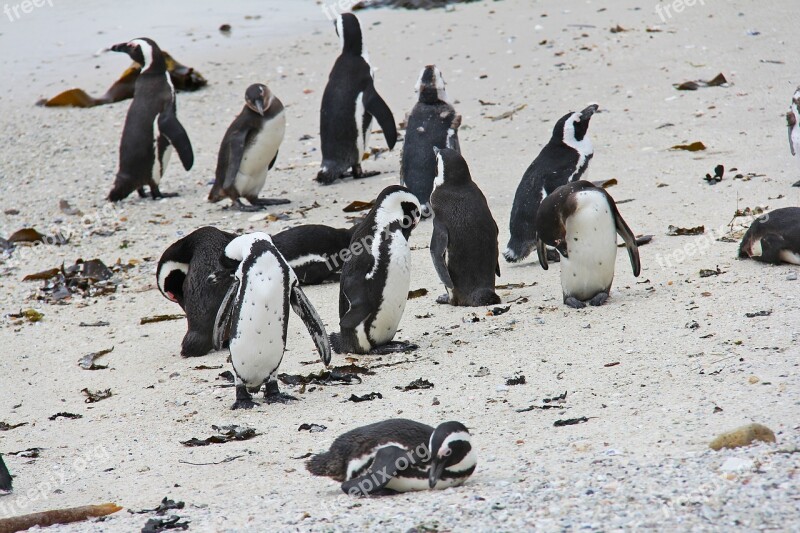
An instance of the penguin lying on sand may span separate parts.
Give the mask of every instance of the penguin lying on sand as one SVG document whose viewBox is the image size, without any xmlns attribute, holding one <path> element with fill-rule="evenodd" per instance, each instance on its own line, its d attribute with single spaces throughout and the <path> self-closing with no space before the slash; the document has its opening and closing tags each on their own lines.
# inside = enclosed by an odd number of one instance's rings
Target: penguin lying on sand
<svg viewBox="0 0 800 533">
<path fill-rule="evenodd" d="M 774 210 L 757 218 L 746 232 L 740 244 L 739 253 L 739 258 L 751 258 L 758 261 L 776 264 L 785 263 L 800 265 L 800 207 L 788 207 Z"/>
<path fill-rule="evenodd" d="M 330 477 L 342 483 L 341 488 L 347 494 L 353 496 L 363 496 L 431 489 L 443 489 L 462 485 L 474 472 L 477 462 L 477 455 L 471 444 L 469 431 L 463 424 L 453 421 L 441 424 L 435 428 L 415 421 L 404 419 L 392 419 L 351 430 L 336 438 L 328 451 L 312 457 L 305 465 L 312 475 Z"/>
</svg>

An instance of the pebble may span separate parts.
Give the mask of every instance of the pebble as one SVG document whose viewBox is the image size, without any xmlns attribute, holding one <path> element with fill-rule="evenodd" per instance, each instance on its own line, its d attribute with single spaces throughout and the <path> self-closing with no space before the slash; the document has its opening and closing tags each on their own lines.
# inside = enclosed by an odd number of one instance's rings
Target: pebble
<svg viewBox="0 0 800 533">
<path fill-rule="evenodd" d="M 753 462 L 751 459 L 734 457 L 728 457 L 723 463 L 720 467 L 721 472 L 738 472 L 748 470 L 753 467 Z"/>
<path fill-rule="evenodd" d="M 755 441 L 770 442 L 774 443 L 776 440 L 774 432 L 764 425 L 753 423 L 735 429 L 729 432 L 724 433 L 715 438 L 709 445 L 710 449 L 717 450 L 725 448 L 735 448 L 749 445 Z"/>
<path fill-rule="evenodd" d="M 798 275 L 796 271 L 792 271 L 787 275 L 786 279 L 790 281 L 794 281 L 798 279 Z"/>
</svg>

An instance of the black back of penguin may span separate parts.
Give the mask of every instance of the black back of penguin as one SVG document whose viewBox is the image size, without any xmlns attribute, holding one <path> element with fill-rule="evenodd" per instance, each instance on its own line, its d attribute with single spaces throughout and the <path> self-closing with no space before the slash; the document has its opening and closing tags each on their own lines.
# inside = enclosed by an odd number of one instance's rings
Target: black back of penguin
<svg viewBox="0 0 800 533">
<path fill-rule="evenodd" d="M 800 207 L 787 207 L 774 210 L 755 219 L 743 237 L 739 249 L 739 258 L 751 258 L 759 261 L 776 264 L 783 262 L 794 264 L 800 264 Z"/>
<path fill-rule="evenodd" d="M 311 285 L 321 283 L 331 278 L 333 274 L 340 271 L 343 263 L 341 259 L 343 251 L 349 247 L 352 236 L 355 230 L 355 226 L 348 229 L 340 229 L 318 224 L 308 224 L 287 229 L 272 236 L 273 242 L 295 272 L 301 285 Z"/>
<path fill-rule="evenodd" d="M 432 148 L 449 148 L 460 152 L 457 132 L 461 119 L 447 99 L 444 81 L 439 70 L 433 65 L 428 65 L 422 70 L 417 85 L 418 101 L 408 116 L 406 133 L 401 158 L 400 182 L 415 194 L 423 206 L 424 216 L 430 216 L 427 207 L 433 187 L 433 182 L 436 175 L 436 159 Z"/>
</svg>

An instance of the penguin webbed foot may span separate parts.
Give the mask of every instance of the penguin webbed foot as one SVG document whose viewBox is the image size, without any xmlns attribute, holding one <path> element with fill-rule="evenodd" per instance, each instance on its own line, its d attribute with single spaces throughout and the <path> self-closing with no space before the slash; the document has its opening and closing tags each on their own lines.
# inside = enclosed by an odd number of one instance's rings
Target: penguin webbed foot
<svg viewBox="0 0 800 533">
<path fill-rule="evenodd" d="M 560 262 L 561 255 L 568 257 L 565 245 L 563 252 L 559 253 L 560 249 L 561 248 L 555 249 L 548 248 L 546 252 L 547 254 L 547 259 L 549 263 Z"/>
<path fill-rule="evenodd" d="M 353 179 L 360 179 L 372 177 L 382 174 L 380 171 L 371 171 L 365 172 L 362 170 L 360 165 L 355 165 L 349 173 L 345 173 L 345 177 L 349 175 L 353 177 Z"/>
<path fill-rule="evenodd" d="M 368 353 L 370 355 L 388 355 L 398 353 L 408 353 L 416 350 L 420 347 L 415 344 L 406 342 L 396 341 L 391 341 L 383 345 L 372 348 Z"/>
<path fill-rule="evenodd" d="M 235 198 L 232 202 L 229 208 L 234 211 L 247 212 L 255 212 L 263 210 L 264 208 L 260 206 L 244 204 L 239 198 Z"/>
<path fill-rule="evenodd" d="M 137 189 L 137 191 L 138 195 L 142 198 L 146 198 L 148 196 L 144 187 L 141 187 Z"/>
<path fill-rule="evenodd" d="M 280 392 L 277 381 L 271 381 L 266 384 L 264 392 L 264 399 L 267 404 L 272 404 L 277 403 L 286 404 L 293 401 L 299 401 L 299 399 L 293 396 Z"/>
<path fill-rule="evenodd" d="M 604 304 L 607 300 L 609 296 L 607 292 L 600 292 L 592 298 L 588 303 L 592 306 L 600 306 Z"/>
<path fill-rule="evenodd" d="M 252 399 L 251 395 L 244 384 L 236 384 L 236 400 L 232 406 L 231 405 L 231 410 L 246 409 L 251 409 L 257 406 L 257 405 Z"/>
<path fill-rule="evenodd" d="M 450 303 L 450 299 L 449 295 L 446 293 L 437 297 L 436 302 L 438 304 L 448 304 Z"/>
<path fill-rule="evenodd" d="M 283 198 L 260 198 L 256 196 L 252 197 L 245 197 L 250 203 L 251 205 L 256 206 L 262 209 L 271 206 L 288 204 L 291 203 L 291 200 Z"/>
<path fill-rule="evenodd" d="M 574 309 L 581 309 L 586 307 L 585 303 L 579 300 L 574 297 L 570 296 L 564 298 L 564 304 Z"/>
<path fill-rule="evenodd" d="M 168 192 L 170 193 L 160 191 L 159 187 L 154 184 L 150 185 L 151 196 L 153 200 L 156 200 L 164 198 L 169 198 L 178 197 L 180 193 L 174 192 Z"/>
</svg>

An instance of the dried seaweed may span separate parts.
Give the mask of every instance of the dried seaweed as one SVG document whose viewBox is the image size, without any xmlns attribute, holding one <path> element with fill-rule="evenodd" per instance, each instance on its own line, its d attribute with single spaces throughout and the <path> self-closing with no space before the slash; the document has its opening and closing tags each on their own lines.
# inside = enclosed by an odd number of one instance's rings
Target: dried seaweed
<svg viewBox="0 0 800 533">
<path fill-rule="evenodd" d="M 502 315 L 506 313 L 510 310 L 511 306 L 507 305 L 508 306 L 502 307 L 498 306 L 493 308 L 488 311 L 487 310 L 486 316 L 498 316 Z"/>
<path fill-rule="evenodd" d="M 347 401 L 358 403 L 362 402 L 371 401 L 378 399 L 383 399 L 383 394 L 376 392 L 373 392 L 360 396 L 353 394 L 349 397 Z"/>
<path fill-rule="evenodd" d="M 129 509 L 128 512 L 132 514 L 145 514 L 149 513 L 154 512 L 159 515 L 164 515 L 167 511 L 176 509 L 179 510 L 185 508 L 185 504 L 182 500 L 177 502 L 168 498 L 169 497 L 164 497 L 160 503 L 156 508 L 150 509 L 144 509 L 137 511 Z"/>
<path fill-rule="evenodd" d="M 83 418 L 83 415 L 66 412 L 60 412 L 47 418 L 48 420 L 53 421 L 59 418 L 74 419 L 79 419 Z"/>
<path fill-rule="evenodd" d="M 772 314 L 772 310 L 760 310 L 762 311 L 744 313 L 747 318 L 751 318 L 769 316 Z"/>
<path fill-rule="evenodd" d="M 80 391 L 86 396 L 85 403 L 95 403 L 101 401 L 110 397 L 113 395 L 110 389 L 101 390 L 95 391 L 91 391 L 87 388 L 85 388 Z"/>
<path fill-rule="evenodd" d="M 181 517 L 177 515 L 173 515 L 168 518 L 150 518 L 142 529 L 141 533 L 157 533 L 165 530 L 176 529 L 187 530 L 189 527 L 189 521 L 180 522 Z"/>
<path fill-rule="evenodd" d="M 95 364 L 95 360 L 113 351 L 115 347 L 111 347 L 113 348 L 103 350 L 96 352 L 90 353 L 81 358 L 78 363 L 81 368 L 85 370 L 99 370 L 106 369 L 109 367 L 106 365 L 99 365 Z"/>
<path fill-rule="evenodd" d="M 667 235 L 670 236 L 689 236 L 700 235 L 704 233 L 705 229 L 703 225 L 695 227 L 687 228 L 678 227 L 671 225 L 668 226 Z"/>
<path fill-rule="evenodd" d="M 728 87 L 728 81 L 722 73 L 720 73 L 712 79 L 707 81 L 703 80 L 688 81 L 677 84 L 673 84 L 677 90 L 688 91 L 694 91 L 700 88 L 715 87 Z"/>
<path fill-rule="evenodd" d="M 403 387 L 397 386 L 394 388 L 396 389 L 404 391 L 421 390 L 434 388 L 434 384 L 423 378 L 420 378 Z"/>
<path fill-rule="evenodd" d="M 683 144 L 675 145 L 670 148 L 672 150 L 682 150 L 692 152 L 707 150 L 706 149 L 705 143 L 698 141 L 687 144 Z"/>
<path fill-rule="evenodd" d="M 0 422 L 0 431 L 8 431 L 24 426 L 29 424 L 26 422 L 21 423 L 17 424 L 10 424 L 6 422 Z"/>
<path fill-rule="evenodd" d="M 303 423 L 298 427 L 298 431 L 308 431 L 311 433 L 315 433 L 324 432 L 328 427 L 320 424 L 312 423 Z"/>
<path fill-rule="evenodd" d="M 85 506 L 73 508 L 52 510 L 8 518 L 0 519 L 0 531 L 7 532 L 24 531 L 38 526 L 41 528 L 59 524 L 66 524 L 83 521 L 93 518 L 106 516 L 117 512 L 123 508 L 113 503 L 105 503 L 107 504 Z"/>
<path fill-rule="evenodd" d="M 506 381 L 506 385 L 509 386 L 514 386 L 526 384 L 526 377 L 523 375 L 519 375 L 512 378 L 508 378 Z"/>
<path fill-rule="evenodd" d="M 213 435 L 204 439 L 193 438 L 186 441 L 181 441 L 181 444 L 188 447 L 196 447 L 207 446 L 213 444 L 221 444 L 234 441 L 242 441 L 251 439 L 259 435 L 254 428 L 245 428 L 234 425 L 229 426 L 212 426 L 212 429 L 218 432 L 218 435 Z"/>
<path fill-rule="evenodd" d="M 428 290 L 425 288 L 419 288 L 421 289 L 412 290 L 408 292 L 407 300 L 408 299 L 415 299 L 421 297 L 422 297 L 428 294 Z"/>
<path fill-rule="evenodd" d="M 311 373 L 305 376 L 299 375 L 280 374 L 276 377 L 283 383 L 291 386 L 312 384 L 325 386 L 336 385 L 346 385 L 359 384 L 363 381 L 358 375 L 351 373 L 340 372 L 332 370 L 323 370 L 317 373 Z"/>
<path fill-rule="evenodd" d="M 589 418 L 585 417 L 576 418 L 556 420 L 553 425 L 556 427 L 560 427 L 588 422 Z"/>
<path fill-rule="evenodd" d="M 157 315 L 146 317 L 141 318 L 140 325 L 142 325 L 167 321 L 179 320 L 185 318 L 186 314 L 165 314 L 161 315 Z"/>
</svg>

